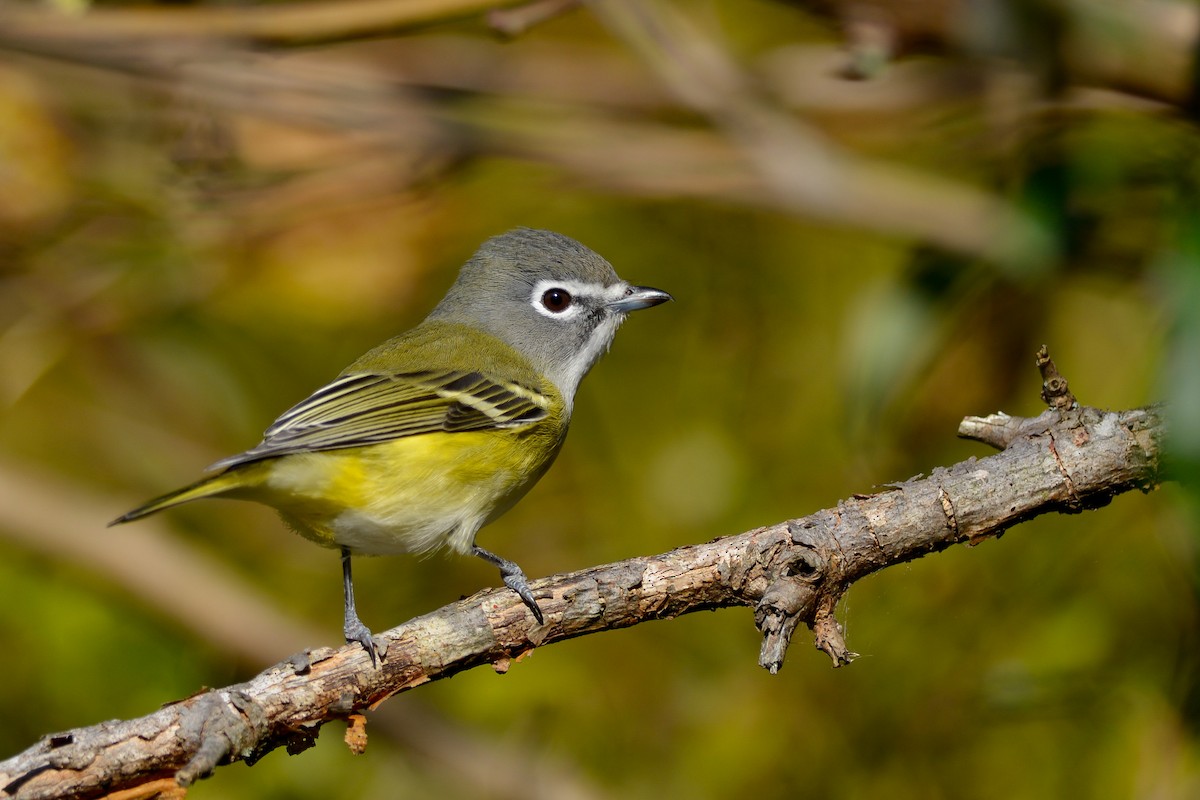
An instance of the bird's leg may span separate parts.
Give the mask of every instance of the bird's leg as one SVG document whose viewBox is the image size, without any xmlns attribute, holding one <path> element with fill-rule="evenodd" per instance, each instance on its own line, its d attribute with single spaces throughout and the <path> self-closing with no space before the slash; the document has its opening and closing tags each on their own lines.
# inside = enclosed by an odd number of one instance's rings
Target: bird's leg
<svg viewBox="0 0 1200 800">
<path fill-rule="evenodd" d="M 521 599 L 531 612 L 539 624 L 545 624 L 542 612 L 533 596 L 524 573 L 518 565 L 474 544 L 472 548 L 473 555 L 481 558 L 495 566 L 499 569 L 504 584 L 519 595 Z"/>
<path fill-rule="evenodd" d="M 344 637 L 347 642 L 359 642 L 371 656 L 373 666 L 378 665 L 378 658 L 376 646 L 371 632 L 358 617 L 355 608 L 351 568 L 351 554 L 348 548 L 342 547 L 341 552 L 344 586 Z"/>
</svg>

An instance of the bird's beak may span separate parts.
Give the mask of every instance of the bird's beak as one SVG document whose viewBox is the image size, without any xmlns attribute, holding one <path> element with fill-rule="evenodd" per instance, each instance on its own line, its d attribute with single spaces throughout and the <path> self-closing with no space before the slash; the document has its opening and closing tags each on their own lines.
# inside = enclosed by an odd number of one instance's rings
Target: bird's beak
<svg viewBox="0 0 1200 800">
<path fill-rule="evenodd" d="M 611 308 L 622 313 L 649 308 L 674 299 L 669 293 L 655 288 L 640 286 L 629 286 L 623 296 L 610 304 Z"/>
</svg>

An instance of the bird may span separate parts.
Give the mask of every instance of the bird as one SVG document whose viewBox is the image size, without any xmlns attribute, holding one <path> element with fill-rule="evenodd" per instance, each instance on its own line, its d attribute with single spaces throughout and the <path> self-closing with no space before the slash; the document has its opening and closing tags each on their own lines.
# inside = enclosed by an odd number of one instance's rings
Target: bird
<svg viewBox="0 0 1200 800">
<path fill-rule="evenodd" d="M 274 508 L 288 527 L 315 543 L 341 551 L 345 641 L 362 645 L 375 665 L 379 665 L 378 643 L 355 609 L 351 559 L 357 555 L 424 554 L 443 548 L 490 562 L 541 625 L 545 619 L 520 566 L 476 544 L 477 531 L 509 510 L 546 473 L 564 444 L 579 384 L 609 347 L 627 315 L 674 299 L 665 291 L 622 281 L 606 259 L 573 239 L 552 231 L 518 228 L 486 240 L 460 270 L 448 292 L 420 324 L 366 352 L 330 382 L 279 416 L 266 430 L 259 445 L 210 465 L 200 480 L 142 504 L 108 523 L 121 525 L 196 499 L 217 497 L 255 501 Z"/>
</svg>

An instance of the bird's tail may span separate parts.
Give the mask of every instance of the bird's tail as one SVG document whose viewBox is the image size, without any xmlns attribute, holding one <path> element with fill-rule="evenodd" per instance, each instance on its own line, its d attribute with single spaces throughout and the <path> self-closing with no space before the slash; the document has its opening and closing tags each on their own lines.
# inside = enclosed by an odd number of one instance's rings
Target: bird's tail
<svg viewBox="0 0 1200 800">
<path fill-rule="evenodd" d="M 240 475 L 237 471 L 225 471 L 202 479 L 192 484 L 153 499 L 111 521 L 108 527 L 133 521 L 165 509 L 194 500 L 223 494 L 246 485 L 245 476 Z"/>
</svg>

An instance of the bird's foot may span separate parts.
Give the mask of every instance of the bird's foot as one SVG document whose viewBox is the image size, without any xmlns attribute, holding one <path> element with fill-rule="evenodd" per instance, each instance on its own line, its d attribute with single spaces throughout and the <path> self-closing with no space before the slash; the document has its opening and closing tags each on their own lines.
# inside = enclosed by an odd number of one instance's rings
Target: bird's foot
<svg viewBox="0 0 1200 800">
<path fill-rule="evenodd" d="M 521 568 L 515 563 L 494 554 L 476 545 L 472 548 L 474 555 L 484 559 L 498 568 L 505 586 L 517 593 L 523 602 L 529 609 L 537 621 L 539 625 L 544 624 L 544 616 L 533 595 L 526 576 Z"/>
<path fill-rule="evenodd" d="M 544 616 L 529 587 L 527 579 L 522 570 L 514 564 L 515 572 L 507 573 L 502 570 L 501 573 L 504 584 L 510 589 L 517 593 L 523 602 L 529 609 L 539 624 L 544 624 Z"/>
<path fill-rule="evenodd" d="M 379 660 L 377 645 L 371 632 L 364 623 L 356 617 L 352 619 L 347 619 L 344 626 L 344 636 L 347 643 L 358 642 L 370 654 L 373 666 L 378 666 Z"/>
</svg>

